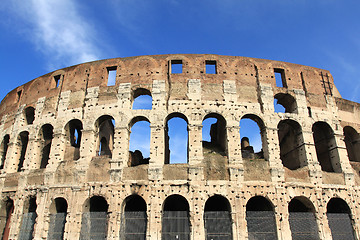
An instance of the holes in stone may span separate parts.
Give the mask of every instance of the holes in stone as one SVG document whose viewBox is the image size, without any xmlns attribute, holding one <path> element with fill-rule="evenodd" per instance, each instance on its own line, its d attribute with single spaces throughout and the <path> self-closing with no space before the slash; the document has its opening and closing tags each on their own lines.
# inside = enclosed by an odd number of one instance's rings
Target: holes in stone
<svg viewBox="0 0 360 240">
<path fill-rule="evenodd" d="M 96 152 L 97 156 L 101 156 L 112 157 L 112 153 L 114 142 L 114 135 L 115 121 L 111 116 L 107 115 L 102 115 L 96 122 L 96 127 L 98 132 L 97 145 L 97 150 Z"/>
<path fill-rule="evenodd" d="M 56 89 L 57 88 L 60 86 L 61 80 L 61 75 L 57 75 L 53 77 L 55 84 L 54 83 Z"/>
<path fill-rule="evenodd" d="M 286 78 L 285 77 L 285 73 L 284 69 L 276 68 L 274 68 L 274 73 L 276 82 L 276 86 L 278 87 L 282 87 L 287 88 Z"/>
<path fill-rule="evenodd" d="M 23 90 L 19 90 L 17 93 L 17 97 L 16 101 L 19 102 L 21 97 L 22 91 Z"/>
<path fill-rule="evenodd" d="M 116 83 L 116 77 L 117 67 L 115 66 L 111 66 L 113 67 L 107 67 L 107 72 L 108 76 L 107 81 L 107 86 L 114 86 Z"/>
<path fill-rule="evenodd" d="M 18 139 L 20 154 L 18 161 L 18 166 L 17 171 L 19 172 L 23 170 L 23 165 L 25 158 L 27 147 L 29 139 L 29 133 L 26 131 L 19 133 Z"/>
<path fill-rule="evenodd" d="M 173 60 L 169 61 L 171 62 L 169 66 L 170 66 L 170 73 L 173 74 L 181 74 L 183 71 L 183 65 L 182 60 Z"/>
<path fill-rule="evenodd" d="M 274 96 L 274 108 L 275 112 L 290 113 L 297 113 L 297 106 L 295 98 L 289 94 L 279 93 Z"/>
<path fill-rule="evenodd" d="M 31 107 L 27 107 L 24 111 L 25 115 L 25 117 L 27 124 L 33 124 L 33 123 L 35 119 L 35 108 Z"/>
<path fill-rule="evenodd" d="M 137 109 L 151 110 L 152 108 L 152 99 L 151 92 L 147 89 L 141 88 L 137 88 L 133 93 L 133 105 L 132 109 L 136 110 Z"/>
<path fill-rule="evenodd" d="M 206 60 L 205 63 L 206 70 L 206 74 L 217 74 L 217 68 L 216 61 L 214 60 Z"/>
<path fill-rule="evenodd" d="M 40 135 L 41 143 L 40 141 L 41 157 L 40 168 L 46 168 L 47 165 L 50 157 L 50 153 L 53 136 L 53 126 L 49 124 L 45 124 L 41 129 Z"/>
<path fill-rule="evenodd" d="M 0 149 L 1 158 L 0 169 L 3 169 L 5 164 L 6 157 L 8 149 L 9 142 L 10 138 L 9 134 L 5 135 L 1 144 Z"/>
</svg>

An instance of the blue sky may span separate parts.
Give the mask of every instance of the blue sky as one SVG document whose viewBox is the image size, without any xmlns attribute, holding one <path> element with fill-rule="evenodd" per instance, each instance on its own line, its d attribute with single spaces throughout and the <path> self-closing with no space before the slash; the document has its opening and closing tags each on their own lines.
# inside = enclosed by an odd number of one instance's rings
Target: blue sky
<svg viewBox="0 0 360 240">
<path fill-rule="evenodd" d="M 1 99 L 12 89 L 50 71 L 88 61 L 117 57 L 175 53 L 206 53 L 253 57 L 291 62 L 330 70 L 335 79 L 335 83 L 344 99 L 360 102 L 360 13 L 360 1 L 318 0 L 294 0 L 290 1 L 280 0 L 269 1 L 265 0 L 152 0 L 107 0 L 101 1 L 57 0 L 6 0 L 0 6 L 0 60 L 1 82 L 0 95 Z"/>
</svg>

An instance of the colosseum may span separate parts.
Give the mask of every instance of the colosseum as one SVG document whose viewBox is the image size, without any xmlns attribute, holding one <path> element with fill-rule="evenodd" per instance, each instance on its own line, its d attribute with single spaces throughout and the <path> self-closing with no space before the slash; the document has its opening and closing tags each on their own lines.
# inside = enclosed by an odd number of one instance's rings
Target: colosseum
<svg viewBox="0 0 360 240">
<path fill-rule="evenodd" d="M 0 104 L 0 183 L 1 195 L 0 210 L 2 239 L 153 239 L 208 240 L 241 239 L 360 239 L 360 136 L 360 105 L 342 98 L 329 71 L 312 67 L 283 62 L 243 57 L 196 54 L 176 54 L 117 58 L 85 63 L 58 70 L 37 78 L 9 92 Z M 134 126 L 140 123 L 144 127 L 136 129 L 141 137 L 135 143 L 147 147 L 149 155 L 139 148 L 131 149 Z M 174 161 L 174 145 L 184 153 L 180 162 Z M 247 124 L 256 124 L 246 137 L 241 131 L 247 128 Z M 181 142 L 175 135 L 180 133 L 184 136 Z M 257 134 L 259 141 L 257 145 L 252 138 Z M 136 104 L 141 99 L 149 105 Z M 209 127 L 205 128 L 205 122 L 210 122 Z"/>
</svg>

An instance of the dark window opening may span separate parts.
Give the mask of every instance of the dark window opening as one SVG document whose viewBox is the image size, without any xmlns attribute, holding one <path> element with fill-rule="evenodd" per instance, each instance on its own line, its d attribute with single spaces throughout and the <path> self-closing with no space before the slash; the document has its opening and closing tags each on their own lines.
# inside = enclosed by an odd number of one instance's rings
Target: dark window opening
<svg viewBox="0 0 360 240">
<path fill-rule="evenodd" d="M 25 116 L 27 124 L 33 124 L 33 123 L 35 119 L 35 108 L 31 107 L 29 107 L 25 109 Z"/>
<path fill-rule="evenodd" d="M 68 122 L 65 128 L 66 132 L 66 137 L 68 142 L 66 146 L 65 153 L 65 160 L 76 160 L 80 158 L 80 149 L 82 133 L 83 126 L 81 121 L 76 119 L 72 119 L 69 123 Z"/>
<path fill-rule="evenodd" d="M 152 99 L 151 92 L 147 89 L 141 88 L 137 88 L 133 93 L 133 105 L 132 109 L 136 110 L 137 109 L 151 110 L 152 108 Z"/>
<path fill-rule="evenodd" d="M 241 147 L 242 159 L 264 159 L 263 145 L 264 125 L 261 119 L 254 115 L 245 115 L 240 122 L 240 129 Z"/>
<path fill-rule="evenodd" d="M 21 97 L 22 91 L 23 90 L 19 90 L 17 93 L 17 102 L 19 102 Z"/>
<path fill-rule="evenodd" d="M 126 203 L 124 211 L 124 219 L 125 217 L 124 224 L 121 228 L 121 233 L 123 233 L 122 239 L 146 239 L 147 216 L 146 210 L 147 208 L 146 203 L 143 198 L 137 195 L 132 195 L 125 199 Z"/>
<path fill-rule="evenodd" d="M 339 198 L 333 198 L 328 202 L 327 207 L 327 217 L 329 225 L 333 239 L 339 240 L 346 239 L 355 239 L 354 234 L 354 229 L 352 224 L 353 220 L 352 221 L 351 211 L 349 207 L 345 201 Z"/>
<path fill-rule="evenodd" d="M 136 117 L 131 121 L 130 126 L 131 131 L 130 135 L 129 158 L 128 166 L 130 167 L 144 164 L 148 164 L 150 160 L 150 136 L 151 134 L 150 123 L 148 119 L 144 117 Z"/>
<path fill-rule="evenodd" d="M 27 147 L 29 139 L 29 133 L 27 132 L 21 132 L 19 136 L 20 150 L 20 154 L 18 163 L 18 167 L 17 171 L 19 172 L 23 170 L 23 165 L 25 158 Z"/>
<path fill-rule="evenodd" d="M 0 169 L 3 169 L 5 164 L 6 157 L 8 149 L 9 141 L 10 141 L 10 137 L 8 134 L 4 136 L 2 143 L 0 147 L 1 158 Z"/>
<path fill-rule="evenodd" d="M 276 86 L 278 87 L 282 87 L 287 88 L 287 84 L 285 76 L 285 72 L 284 69 L 274 68 L 274 73 L 276 82 Z"/>
<path fill-rule="evenodd" d="M 179 195 L 172 195 L 165 199 L 163 208 L 162 225 L 162 239 L 179 239 L 190 240 L 190 230 L 189 209 L 189 205 L 186 199 Z"/>
<path fill-rule="evenodd" d="M 80 239 L 106 239 L 107 235 L 107 225 L 108 203 L 104 198 L 100 196 L 94 196 L 87 200 L 84 206 L 82 217 L 81 230 L 80 235 Z"/>
<path fill-rule="evenodd" d="M 14 205 L 13 200 L 8 197 L 7 198 L 7 199 L 1 202 L 0 218 L 4 220 L 0 221 L 0 238 L 6 240 L 10 239 L 9 238 L 10 226 L 11 220 L 14 210 Z"/>
<path fill-rule="evenodd" d="M 206 70 L 206 74 L 217 74 L 217 65 L 215 60 L 206 60 L 205 62 Z"/>
<path fill-rule="evenodd" d="M 255 196 L 250 199 L 247 203 L 246 208 L 246 217 L 249 239 L 277 239 L 276 224 L 275 217 L 272 204 L 265 198 L 260 196 Z"/>
<path fill-rule="evenodd" d="M 206 240 L 215 239 L 232 239 L 232 228 L 231 209 L 230 205 L 227 199 L 219 195 L 214 195 L 207 200 L 205 204 L 204 215 L 204 221 L 206 236 Z"/>
<path fill-rule="evenodd" d="M 56 88 L 58 88 L 60 86 L 61 80 L 61 75 L 56 75 L 55 77 L 54 75 L 55 87 Z"/>
<path fill-rule="evenodd" d="M 349 160 L 349 161 L 354 162 L 360 162 L 360 136 L 355 129 L 349 126 L 345 126 L 343 130 L 344 134 L 344 139 L 346 147 Z"/>
<path fill-rule="evenodd" d="M 279 93 L 274 96 L 274 108 L 275 112 L 292 113 L 297 113 L 297 106 L 295 98 L 289 94 L 287 94 Z"/>
<path fill-rule="evenodd" d="M 311 107 L 307 107 L 308 111 L 308 116 L 311 117 L 312 117 L 312 114 Z"/>
<path fill-rule="evenodd" d="M 108 206 L 107 202 L 103 197 L 99 196 L 95 196 L 91 198 L 90 199 L 90 212 L 107 212 L 108 210 Z"/>
<path fill-rule="evenodd" d="M 67 210 L 68 207 L 67 202 L 65 199 L 60 197 L 61 198 L 56 198 L 52 203 L 50 207 L 50 213 L 49 218 L 50 218 L 48 234 L 48 239 L 63 239 L 66 220 Z"/>
<path fill-rule="evenodd" d="M 37 215 L 36 211 L 37 207 L 36 201 L 36 197 L 30 197 L 29 201 L 28 202 L 28 206 L 27 210 L 25 205 L 24 212 L 24 213 L 22 217 L 22 221 L 19 235 L 19 239 L 33 239 L 34 226 L 36 221 Z"/>
<path fill-rule="evenodd" d="M 321 166 L 322 171 L 331 172 L 342 172 L 339 164 L 339 158 L 337 150 L 335 141 L 334 132 L 328 124 L 324 122 L 316 122 L 312 127 L 314 143 L 315 145 L 317 157 L 319 162 Z"/>
<path fill-rule="evenodd" d="M 183 114 L 177 113 L 173 113 L 168 116 L 165 127 L 165 164 L 188 163 L 188 123 L 187 119 Z"/>
<path fill-rule="evenodd" d="M 53 136 L 53 129 L 52 125 L 48 124 L 47 124 L 43 126 L 41 130 L 41 144 L 40 142 L 41 148 L 41 159 L 40 168 L 46 168 L 47 165 L 50 157 L 50 153 Z"/>
<path fill-rule="evenodd" d="M 284 166 L 285 167 L 291 170 L 295 170 L 305 165 L 306 163 L 305 149 L 304 142 L 302 134 L 301 126 L 295 121 L 287 119 L 288 120 L 282 120 L 278 125 L 278 135 L 280 150 L 280 158 Z"/>
<path fill-rule="evenodd" d="M 171 60 L 170 63 L 170 73 L 173 74 L 181 74 L 183 71 L 183 65 L 182 60 Z"/>
<path fill-rule="evenodd" d="M 117 67 L 115 66 L 111 67 L 108 67 L 107 70 L 108 77 L 107 86 L 114 86 L 116 83 Z"/>
<path fill-rule="evenodd" d="M 114 143 L 115 122 L 113 118 L 112 117 L 108 115 L 104 115 L 99 118 L 96 123 L 96 126 L 98 130 L 98 139 L 97 152 L 97 156 L 106 156 L 111 158 L 112 156 L 113 147 Z"/>
</svg>

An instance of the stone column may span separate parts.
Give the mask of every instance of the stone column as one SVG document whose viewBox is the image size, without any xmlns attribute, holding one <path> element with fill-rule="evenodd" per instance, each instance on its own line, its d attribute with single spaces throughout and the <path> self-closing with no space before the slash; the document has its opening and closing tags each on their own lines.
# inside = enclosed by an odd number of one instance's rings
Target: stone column
<svg viewBox="0 0 360 240">
<path fill-rule="evenodd" d="M 202 136 L 202 125 L 200 124 L 189 124 L 188 127 L 188 140 L 189 142 L 188 151 L 189 176 L 189 180 L 194 181 L 200 181 L 204 179 L 203 168 L 203 157 Z"/>
<path fill-rule="evenodd" d="M 336 145 L 337 151 L 338 156 L 335 156 L 335 159 L 338 159 L 338 163 L 339 165 L 340 171 L 344 173 L 345 183 L 348 186 L 354 186 L 355 182 L 355 178 L 354 175 L 347 153 L 344 137 L 341 133 L 340 135 L 340 130 L 338 130 L 336 135 L 335 133 L 334 138 L 334 144 Z"/>
<path fill-rule="evenodd" d="M 244 168 L 242 156 L 241 151 L 240 128 L 238 122 L 229 122 L 226 131 L 227 129 L 227 153 L 229 164 L 230 179 L 231 181 L 235 181 L 242 182 L 244 179 Z"/>
<path fill-rule="evenodd" d="M 45 192 L 38 192 L 36 196 L 36 202 L 37 206 L 36 211 L 37 216 L 36 219 L 36 223 L 34 227 L 34 239 L 46 239 L 48 231 L 45 231 L 45 228 L 48 228 L 49 226 L 48 222 L 46 223 L 47 216 L 45 216 L 45 209 L 48 204 L 48 198 L 47 200 L 48 191 L 46 188 Z"/>
<path fill-rule="evenodd" d="M 122 173 L 122 169 L 127 166 L 129 158 L 129 141 L 130 135 L 129 130 L 127 126 L 123 125 L 124 126 L 115 127 L 114 132 L 114 142 L 113 149 L 112 158 L 110 162 L 110 177 L 112 182 L 117 182 L 121 180 Z"/>
<path fill-rule="evenodd" d="M 277 128 L 272 127 L 265 127 L 267 128 L 261 130 L 261 139 L 262 137 L 264 155 L 265 159 L 269 161 L 269 165 L 271 173 L 271 177 L 273 182 L 284 181 L 285 179 L 283 166 L 280 157 L 280 148 L 278 142 L 278 137 Z"/>
</svg>

